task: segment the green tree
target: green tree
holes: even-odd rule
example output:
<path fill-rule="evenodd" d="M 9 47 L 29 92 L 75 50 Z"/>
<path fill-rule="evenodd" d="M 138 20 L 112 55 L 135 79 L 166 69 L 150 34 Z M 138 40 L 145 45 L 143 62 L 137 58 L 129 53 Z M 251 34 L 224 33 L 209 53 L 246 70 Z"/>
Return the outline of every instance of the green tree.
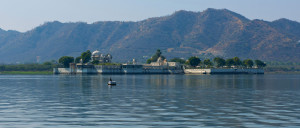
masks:
<path fill-rule="evenodd" d="M 232 65 L 237 66 L 238 66 L 242 64 L 241 60 L 237 57 L 235 57 L 233 58 L 234 64 Z"/>
<path fill-rule="evenodd" d="M 64 56 L 59 59 L 59 63 L 60 63 L 65 67 L 69 67 L 69 64 L 73 62 L 74 62 L 74 57 L 66 56 Z"/>
<path fill-rule="evenodd" d="M 91 62 L 92 64 L 97 65 L 99 64 L 99 60 L 95 60 Z"/>
<path fill-rule="evenodd" d="M 194 56 L 192 58 L 191 56 L 188 60 L 189 65 L 193 66 L 194 67 L 200 64 L 201 62 L 201 61 L 198 57 Z"/>
<path fill-rule="evenodd" d="M 0 71 L 5 71 L 5 66 L 4 65 L 0 65 Z"/>
<path fill-rule="evenodd" d="M 186 61 L 183 59 L 178 58 L 174 58 L 169 61 L 171 62 L 180 62 L 178 63 L 184 64 Z"/>
<path fill-rule="evenodd" d="M 162 60 L 163 60 L 167 59 L 162 55 L 160 56 Z M 157 60 L 156 59 L 156 61 L 157 61 Z"/>
<path fill-rule="evenodd" d="M 209 60 L 211 59 L 205 59 L 203 62 L 206 67 L 210 67 L 214 64 Z"/>
<path fill-rule="evenodd" d="M 80 63 L 81 56 L 77 57 L 75 59 L 75 63 Z"/>
<path fill-rule="evenodd" d="M 58 61 L 54 60 L 49 61 L 53 64 L 57 64 L 57 62 Z"/>
<path fill-rule="evenodd" d="M 252 60 L 251 59 L 247 59 L 243 61 L 243 65 L 244 65 L 249 68 L 251 68 L 254 64 Z"/>
<path fill-rule="evenodd" d="M 223 58 L 219 57 L 215 57 L 214 60 L 214 61 L 217 65 L 217 67 L 220 67 L 225 66 L 226 62 Z"/>
<path fill-rule="evenodd" d="M 165 58 L 162 54 L 160 50 L 161 49 L 157 49 L 156 53 L 150 58 L 150 64 L 152 62 L 156 62 L 160 56 L 161 57 L 163 61 Z M 148 63 L 149 63 L 148 59 L 147 62 Z"/>
<path fill-rule="evenodd" d="M 44 65 L 52 65 L 52 63 L 48 61 L 47 61 L 42 64 Z"/>
<path fill-rule="evenodd" d="M 227 59 L 226 62 L 226 66 L 231 67 L 233 64 L 234 66 L 234 61 L 231 57 L 230 59 Z"/>
<path fill-rule="evenodd" d="M 149 64 L 151 63 L 151 59 L 147 59 L 146 63 Z"/>
<path fill-rule="evenodd" d="M 81 56 L 81 60 L 82 58 L 83 63 L 88 63 L 91 59 L 91 54 L 90 50 L 86 50 L 88 51 L 82 53 Z"/>
<path fill-rule="evenodd" d="M 151 62 L 153 62 L 157 61 L 157 60 L 161 55 L 161 51 L 158 49 L 155 54 L 151 57 Z"/>
<path fill-rule="evenodd" d="M 266 66 L 266 64 L 260 60 L 255 60 L 255 63 L 258 68 L 262 68 Z"/>

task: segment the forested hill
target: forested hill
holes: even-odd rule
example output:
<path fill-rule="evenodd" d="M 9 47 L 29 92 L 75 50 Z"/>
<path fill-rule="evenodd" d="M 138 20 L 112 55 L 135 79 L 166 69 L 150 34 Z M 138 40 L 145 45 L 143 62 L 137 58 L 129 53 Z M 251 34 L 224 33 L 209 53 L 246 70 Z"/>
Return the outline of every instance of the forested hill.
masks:
<path fill-rule="evenodd" d="M 178 57 L 199 56 L 206 54 L 212 54 L 217 56 L 230 57 L 238 56 L 243 59 L 249 58 L 252 59 L 259 59 L 267 61 L 289 61 L 300 62 L 300 23 L 286 19 L 281 19 L 271 22 L 259 20 L 250 20 L 243 16 L 231 11 L 224 9 L 219 10 L 215 9 L 208 9 L 202 12 L 179 11 L 167 16 L 152 18 L 137 22 L 121 22 L 117 21 L 111 22 L 96 22 L 92 24 L 80 23 L 82 22 L 73 23 L 49 22 L 44 24 L 24 33 L 13 31 L 5 31 L 0 29 L 0 63 L 21 62 L 35 62 L 36 56 L 40 56 L 41 61 L 45 61 L 58 58 L 65 55 L 77 57 L 82 52 L 88 49 L 92 51 L 97 49 L 103 53 L 110 53 L 113 57 L 113 61 L 117 62 L 126 61 L 135 58 L 139 60 L 144 56 L 151 56 L 157 49 L 161 49 L 164 55 L 168 58 Z"/>

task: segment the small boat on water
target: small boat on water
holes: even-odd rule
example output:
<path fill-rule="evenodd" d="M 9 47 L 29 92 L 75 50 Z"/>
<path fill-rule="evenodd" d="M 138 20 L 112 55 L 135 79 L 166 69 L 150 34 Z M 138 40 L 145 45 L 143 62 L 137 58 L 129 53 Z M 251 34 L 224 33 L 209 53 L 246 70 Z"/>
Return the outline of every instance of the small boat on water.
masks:
<path fill-rule="evenodd" d="M 108 85 L 116 85 L 116 81 L 112 81 L 111 77 L 109 82 L 108 80 Z"/>

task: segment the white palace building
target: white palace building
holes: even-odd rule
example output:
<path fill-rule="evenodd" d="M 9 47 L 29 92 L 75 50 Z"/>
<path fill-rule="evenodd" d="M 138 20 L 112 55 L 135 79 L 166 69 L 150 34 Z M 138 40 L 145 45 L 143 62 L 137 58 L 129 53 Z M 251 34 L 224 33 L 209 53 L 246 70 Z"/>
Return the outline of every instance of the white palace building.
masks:
<path fill-rule="evenodd" d="M 185 69 L 180 63 L 176 62 L 167 62 L 167 59 L 163 60 L 160 56 L 157 61 L 158 62 L 152 62 L 149 64 L 136 64 L 135 60 L 134 58 L 132 64 L 109 65 L 94 65 L 89 63 L 85 64 L 79 63 L 70 63 L 70 68 L 54 68 L 53 71 L 54 74 L 224 74 L 222 73 L 237 74 L 242 73 L 249 74 L 247 73 L 254 74 L 263 74 L 265 70 L 261 69 L 233 69 L 235 68 L 221 69 L 216 68 L 208 69 Z M 112 56 L 109 54 L 102 54 L 97 50 L 93 52 L 91 57 L 92 61 L 98 60 L 100 64 L 101 63 L 111 63 L 112 61 Z"/>
<path fill-rule="evenodd" d="M 112 57 L 110 54 L 103 55 L 105 54 L 99 53 L 101 52 L 97 50 L 93 52 L 92 51 L 92 56 L 91 57 L 92 61 L 97 60 L 100 62 L 98 63 L 111 63 Z"/>

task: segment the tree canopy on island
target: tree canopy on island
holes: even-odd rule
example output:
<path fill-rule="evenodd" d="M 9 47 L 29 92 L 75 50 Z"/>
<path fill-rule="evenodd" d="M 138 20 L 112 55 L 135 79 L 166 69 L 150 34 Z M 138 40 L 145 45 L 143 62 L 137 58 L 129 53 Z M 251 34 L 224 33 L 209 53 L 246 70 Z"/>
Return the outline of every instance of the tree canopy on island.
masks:
<path fill-rule="evenodd" d="M 216 57 L 213 59 L 216 64 L 217 67 L 221 67 L 225 66 L 226 62 L 223 58 L 219 57 Z"/>
<path fill-rule="evenodd" d="M 159 50 L 161 49 L 157 49 L 156 53 L 149 59 L 148 59 L 146 63 L 150 64 L 152 62 L 156 62 L 160 56 L 161 57 L 163 61 L 165 58 L 162 54 L 163 53 Z"/>
<path fill-rule="evenodd" d="M 195 67 L 201 63 L 201 61 L 198 57 L 194 56 L 192 58 L 191 56 L 188 60 L 188 64 L 194 67 Z"/>
<path fill-rule="evenodd" d="M 226 66 L 230 67 L 235 64 L 234 59 L 230 58 L 226 60 Z"/>
<path fill-rule="evenodd" d="M 99 60 L 93 60 L 91 63 L 95 65 L 98 65 L 100 63 Z"/>
<path fill-rule="evenodd" d="M 64 56 L 59 59 L 59 64 L 60 62 L 63 66 L 68 68 L 70 63 L 74 62 L 74 57 L 68 56 Z"/>
<path fill-rule="evenodd" d="M 235 66 L 239 66 L 243 63 L 242 62 L 238 57 L 233 57 L 235 58 L 232 58 L 234 62 L 233 65 Z"/>
<path fill-rule="evenodd" d="M 88 63 L 91 59 L 91 54 L 90 50 L 86 50 L 88 51 L 82 53 L 81 56 L 81 58 L 83 63 Z"/>
<path fill-rule="evenodd" d="M 266 66 L 266 64 L 260 60 L 255 60 L 255 63 L 258 68 L 262 68 Z"/>
<path fill-rule="evenodd" d="M 243 61 L 243 65 L 249 68 L 251 68 L 254 64 L 252 60 L 251 59 L 247 59 Z"/>
<path fill-rule="evenodd" d="M 266 65 L 263 61 L 259 60 L 256 60 L 254 61 L 250 59 L 247 59 L 242 61 L 239 57 L 235 57 L 226 59 L 226 60 L 220 57 L 216 57 L 213 59 L 213 63 L 210 59 L 205 59 L 202 64 L 200 58 L 195 56 L 191 56 L 186 62 L 184 59 L 176 58 L 171 59 L 170 62 L 177 62 L 195 67 L 199 65 L 199 66 L 207 68 L 211 68 L 213 66 L 220 68 L 224 67 L 225 68 L 230 68 L 233 66 L 243 68 L 252 68 L 254 64 L 258 67 L 256 68 L 262 68 L 266 67 Z M 82 53 L 81 56 L 77 57 L 76 56 L 75 63 L 79 63 L 82 58 L 82 63 L 86 63 L 90 62 L 91 58 L 92 54 L 91 54 L 90 50 L 86 50 L 88 51 Z M 148 64 L 152 62 L 156 62 L 160 57 L 163 61 L 165 58 L 162 54 L 162 53 L 160 49 L 157 49 L 156 53 L 149 59 L 147 61 Z M 69 56 L 64 56 L 59 59 L 59 63 L 60 63 L 65 67 L 69 67 L 69 63 L 70 63 L 74 62 L 74 58 Z M 97 60 L 95 60 L 91 62 L 91 63 L 95 65 L 99 65 L 101 63 Z M 49 63 L 45 63 L 45 65 L 49 65 Z M 226 67 L 223 66 L 228 66 Z"/>
<path fill-rule="evenodd" d="M 184 64 L 186 61 L 183 59 L 178 58 L 174 58 L 169 61 L 171 62 L 179 62 L 180 64 Z"/>
<path fill-rule="evenodd" d="M 203 62 L 203 63 L 206 67 L 210 67 L 214 65 L 213 64 L 210 60 L 211 59 L 205 59 Z"/>
<path fill-rule="evenodd" d="M 75 63 L 80 63 L 81 56 L 77 57 L 75 59 Z"/>

